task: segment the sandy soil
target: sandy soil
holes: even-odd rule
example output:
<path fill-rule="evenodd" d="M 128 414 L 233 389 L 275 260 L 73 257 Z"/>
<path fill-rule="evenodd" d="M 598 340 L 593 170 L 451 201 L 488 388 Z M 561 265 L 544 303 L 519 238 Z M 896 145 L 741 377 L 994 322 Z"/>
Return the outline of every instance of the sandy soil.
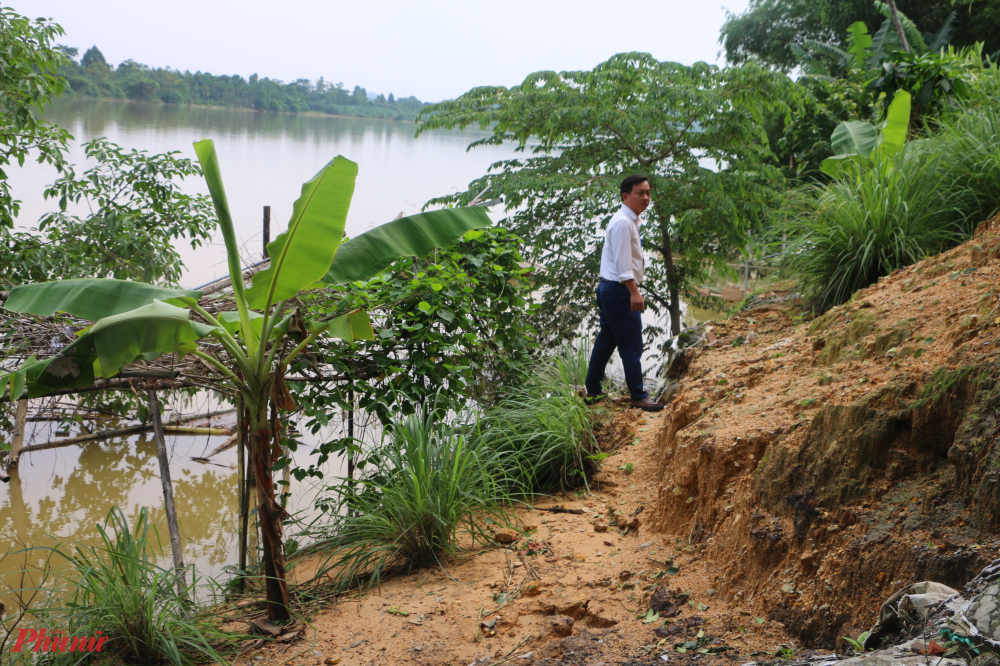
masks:
<path fill-rule="evenodd" d="M 592 492 L 544 499 L 536 504 L 537 509 L 560 507 L 584 511 L 578 515 L 526 509 L 513 512 L 524 535 L 508 547 L 498 544 L 464 552 L 440 569 L 423 570 L 386 581 L 380 588 L 325 609 L 313 619 L 306 638 L 291 644 L 268 646 L 243 657 L 238 664 L 309 664 L 338 663 L 349 666 L 402 663 L 444 665 L 497 664 L 508 658 L 515 664 L 621 663 L 637 655 L 684 657 L 674 648 L 703 635 L 698 647 L 731 657 L 775 650 L 788 641 L 780 626 L 716 597 L 707 563 L 681 540 L 652 533 L 643 522 L 652 506 L 650 488 L 658 484 L 656 442 L 663 417 L 610 405 L 602 408 L 619 410 L 616 426 L 631 426 L 633 434 L 605 461 L 605 471 L 596 477 Z M 660 587 L 669 592 L 674 606 L 655 621 L 644 622 L 652 594 Z M 637 518 L 640 526 L 623 536 L 615 525 L 597 533 L 594 521 L 610 522 L 613 511 L 621 524 Z M 298 566 L 299 575 L 307 577 L 315 563 L 307 561 Z M 483 626 L 495 618 L 494 629 Z"/>

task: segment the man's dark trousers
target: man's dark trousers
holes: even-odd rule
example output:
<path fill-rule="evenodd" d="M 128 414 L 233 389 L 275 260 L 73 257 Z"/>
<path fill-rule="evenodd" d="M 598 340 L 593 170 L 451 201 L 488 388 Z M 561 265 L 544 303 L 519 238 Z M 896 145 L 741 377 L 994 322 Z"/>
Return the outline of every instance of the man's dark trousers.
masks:
<path fill-rule="evenodd" d="M 622 360 L 626 382 L 632 399 L 640 400 L 649 396 L 643 388 L 641 357 L 643 350 L 641 312 L 631 310 L 631 297 L 628 288 L 619 282 L 601 280 L 595 290 L 600 314 L 600 330 L 593 348 L 586 379 L 586 389 L 589 396 L 602 393 L 601 385 L 606 367 L 616 347 Z"/>

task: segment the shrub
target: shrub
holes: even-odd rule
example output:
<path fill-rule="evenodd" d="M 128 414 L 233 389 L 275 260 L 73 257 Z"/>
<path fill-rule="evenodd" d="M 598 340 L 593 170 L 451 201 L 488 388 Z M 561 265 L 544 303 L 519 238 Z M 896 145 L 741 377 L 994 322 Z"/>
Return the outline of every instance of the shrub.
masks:
<path fill-rule="evenodd" d="M 496 465 L 496 455 L 478 443 L 468 441 L 461 427 L 442 422 L 440 412 L 427 410 L 410 416 L 388 429 L 389 442 L 368 460 L 376 463 L 373 469 L 354 485 L 340 485 L 338 498 L 329 500 L 325 507 L 332 520 L 327 524 L 306 533 L 310 536 L 320 537 L 322 541 L 305 552 L 321 549 L 331 551 L 317 576 L 329 572 L 340 588 L 359 584 L 376 585 L 385 575 L 440 563 L 442 556 L 453 549 L 461 531 L 470 535 L 475 542 L 490 538 L 479 521 L 490 516 L 506 523 L 504 512 L 495 505 L 501 499 L 491 471 Z"/>
<path fill-rule="evenodd" d="M 199 615 L 185 597 L 193 594 L 197 581 L 178 593 L 174 572 L 157 565 L 150 536 L 155 527 L 150 524 L 147 510 L 142 507 L 131 531 L 122 510 L 112 508 L 104 527 L 98 526 L 102 543 L 96 546 L 75 545 L 75 554 L 61 553 L 69 562 L 61 578 L 63 587 L 50 597 L 54 600 L 47 608 L 33 610 L 46 627 L 68 627 L 70 636 L 92 636 L 99 631 L 110 638 L 102 652 L 114 655 L 126 664 L 171 664 L 178 666 L 205 662 L 228 663 L 220 654 L 220 643 L 234 642 L 247 637 L 240 635 L 227 635 L 216 629 L 207 617 Z M 78 663 L 80 655 L 73 653 L 52 653 L 50 663 Z M 59 602 L 59 592 L 63 592 L 67 601 Z"/>
<path fill-rule="evenodd" d="M 821 310 L 847 301 L 853 292 L 877 281 L 879 277 L 961 242 L 967 233 L 965 207 L 967 194 L 963 188 L 949 186 L 948 170 L 937 151 L 937 144 L 919 142 L 893 157 L 874 155 L 872 168 L 853 167 L 845 175 L 826 186 L 810 186 L 798 192 L 793 200 L 789 231 L 797 238 L 787 259 L 791 268 L 801 275 L 804 291 Z"/>
<path fill-rule="evenodd" d="M 992 217 L 1000 206 L 1000 113 L 994 96 L 989 103 L 966 108 L 943 119 L 938 126 L 940 136 L 934 140 L 940 146 L 939 150 L 944 156 L 948 179 L 947 188 L 963 192 L 969 221 L 974 224 Z"/>
<path fill-rule="evenodd" d="M 524 382 L 506 387 L 496 404 L 487 410 L 478 425 L 478 439 L 485 445 L 500 454 L 502 475 L 499 479 L 509 495 L 527 495 L 586 484 L 586 476 L 595 469 L 601 452 L 592 433 L 593 415 L 573 387 L 583 384 L 587 366 L 586 350 L 563 346 L 555 354 L 524 373 Z"/>

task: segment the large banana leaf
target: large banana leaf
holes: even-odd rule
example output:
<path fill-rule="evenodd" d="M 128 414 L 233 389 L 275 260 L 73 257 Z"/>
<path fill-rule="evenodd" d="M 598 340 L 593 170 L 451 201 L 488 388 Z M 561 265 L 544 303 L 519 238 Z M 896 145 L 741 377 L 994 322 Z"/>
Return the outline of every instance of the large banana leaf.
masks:
<path fill-rule="evenodd" d="M 27 371 L 29 397 L 37 397 L 55 390 L 92 385 L 97 376 L 110 377 L 140 357 L 150 360 L 164 353 L 175 352 L 182 355 L 195 349 L 197 340 L 210 334 L 215 328 L 188 319 L 190 311 L 159 301 L 130 311 L 100 320 L 76 341 L 64 349 L 59 355 L 31 367 Z"/>
<path fill-rule="evenodd" d="M 380 225 L 344 243 L 336 255 L 321 281 L 328 284 L 343 283 L 369 279 L 383 270 L 402 256 L 423 256 L 436 248 L 445 247 L 466 232 L 472 229 L 490 226 L 491 222 L 484 207 L 475 206 L 460 208 L 439 210 L 409 216 Z"/>
<path fill-rule="evenodd" d="M 957 13 L 953 10 L 945 20 L 938 32 L 935 34 L 925 36 L 928 46 L 928 52 L 937 54 L 948 45 L 958 28 Z"/>
<path fill-rule="evenodd" d="M 202 169 L 215 209 L 227 252 L 227 260 L 235 298 L 245 342 L 249 350 L 254 356 L 255 348 L 244 291 L 244 284 L 238 246 L 214 144 L 211 140 L 206 139 L 194 143 L 194 147 Z"/>
<path fill-rule="evenodd" d="M 888 154 L 894 154 L 902 150 L 908 133 L 911 110 L 911 94 L 900 89 L 895 95 L 889 107 L 882 132 L 881 150 Z"/>
<path fill-rule="evenodd" d="M 36 360 L 35 356 L 31 356 L 20 368 L 6 373 L 0 373 L 0 396 L 3 395 L 9 383 L 10 387 L 10 398 L 12 401 L 20 399 L 22 397 L 25 384 L 27 371 L 32 367 L 40 363 Z"/>
<path fill-rule="evenodd" d="M 181 304 L 179 299 L 187 297 L 198 299 L 202 292 L 157 286 L 136 282 L 113 279 L 71 279 L 17 286 L 12 289 L 4 306 L 7 310 L 44 316 L 48 316 L 58 312 L 64 312 L 82 319 L 94 321 L 133 310 L 152 303 L 157 300 L 173 304 Z"/>
<path fill-rule="evenodd" d="M 834 131 L 831 138 L 832 147 L 837 155 L 871 155 L 878 143 L 878 133 L 876 128 L 870 123 L 863 121 L 848 121 L 840 123 Z"/>
<path fill-rule="evenodd" d="M 887 59 L 890 52 L 895 50 L 899 50 L 900 46 L 898 36 L 890 19 L 886 19 L 873 37 L 872 53 L 868 61 L 868 69 L 877 69 L 883 61 Z"/>
<path fill-rule="evenodd" d="M 321 279 L 333 261 L 343 238 L 346 219 L 353 194 L 358 170 L 357 164 L 338 155 L 309 181 L 303 184 L 301 194 L 293 207 L 293 213 L 287 229 L 268 245 L 268 253 L 271 258 L 270 267 L 253 275 L 253 287 L 247 291 L 247 299 L 251 308 L 265 309 L 274 303 L 294 297 L 301 289 Z"/>

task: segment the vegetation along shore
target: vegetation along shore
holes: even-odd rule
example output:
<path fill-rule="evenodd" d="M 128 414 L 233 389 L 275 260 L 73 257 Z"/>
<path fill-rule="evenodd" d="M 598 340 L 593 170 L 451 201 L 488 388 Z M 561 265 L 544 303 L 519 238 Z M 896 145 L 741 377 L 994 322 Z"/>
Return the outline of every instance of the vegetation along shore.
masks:
<path fill-rule="evenodd" d="M 90 446 L 108 437 L 148 432 L 150 445 L 129 454 L 158 492 L 150 507 L 116 507 L 88 480 L 103 519 L 90 539 L 57 538 L 34 544 L 10 528 L 0 544 L 0 664 L 382 664 L 588 666 L 657 664 L 989 666 L 1000 660 L 1000 348 L 1000 77 L 997 15 L 990 3 L 753 0 L 721 27 L 727 65 L 669 63 L 642 51 L 614 54 L 587 71 L 537 71 L 515 86 L 482 85 L 441 104 L 377 96 L 327 83 L 216 76 L 107 62 L 95 46 L 77 60 L 58 23 L 0 8 L 6 74 L 0 78 L 0 168 L 38 160 L 57 172 L 43 196 L 53 210 L 33 226 L 19 219 L 18 181 L 0 179 L 0 482 L 0 512 L 24 515 L 24 490 L 62 482 L 31 462 L 38 452 Z M 34 112 L 62 95 L 416 120 L 415 133 L 475 128 L 483 133 L 470 147 L 514 145 L 521 153 L 496 162 L 458 191 L 426 192 L 424 209 L 348 237 L 345 228 L 364 159 L 330 154 L 317 174 L 305 173 L 286 225 L 248 263 L 224 184 L 235 161 L 208 138 L 193 143 L 193 157 L 143 152 L 99 138 L 84 144 L 87 166 L 70 163 L 70 132 Z M 642 214 L 647 390 L 663 411 L 632 410 L 620 378 L 583 398 L 604 229 L 621 204 L 619 184 L 626 173 L 647 177 L 652 201 Z M 198 571 L 176 506 L 191 499 L 168 435 L 206 437 L 198 463 L 223 469 L 234 507 L 215 529 L 228 557 L 219 576 Z M 183 289 L 184 260 L 216 237 L 225 245 L 227 277 L 196 289 Z"/>

